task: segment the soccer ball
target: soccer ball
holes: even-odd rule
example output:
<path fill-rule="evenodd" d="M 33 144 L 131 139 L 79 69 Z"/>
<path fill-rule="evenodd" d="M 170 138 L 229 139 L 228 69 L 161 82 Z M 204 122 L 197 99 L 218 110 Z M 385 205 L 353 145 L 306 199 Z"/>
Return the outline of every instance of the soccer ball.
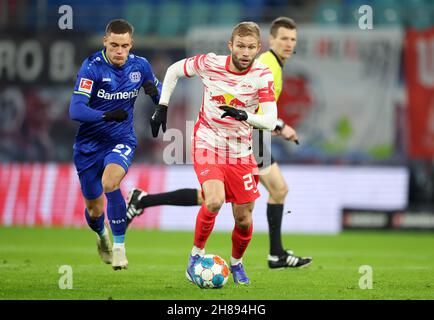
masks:
<path fill-rule="evenodd" d="M 196 284 L 201 288 L 219 288 L 223 287 L 226 283 L 228 279 L 229 275 L 229 268 L 227 264 L 224 259 L 217 255 L 211 254 L 207 254 L 197 260 L 194 266 L 194 278 Z"/>

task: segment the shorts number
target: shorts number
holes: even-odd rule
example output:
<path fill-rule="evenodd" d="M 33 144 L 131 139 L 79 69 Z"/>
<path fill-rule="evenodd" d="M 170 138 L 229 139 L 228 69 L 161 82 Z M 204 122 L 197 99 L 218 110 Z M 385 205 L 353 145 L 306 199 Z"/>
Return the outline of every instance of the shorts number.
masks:
<path fill-rule="evenodd" d="M 253 177 L 251 173 L 247 174 L 243 176 L 245 190 L 250 190 L 254 188 L 254 182 Z"/>
<path fill-rule="evenodd" d="M 122 144 L 118 144 L 112 151 L 120 154 L 123 158 L 127 159 L 126 155 L 127 156 L 131 153 L 132 149 L 127 145 Z M 123 148 L 127 149 L 126 151 L 122 152 L 121 149 L 125 149 Z"/>

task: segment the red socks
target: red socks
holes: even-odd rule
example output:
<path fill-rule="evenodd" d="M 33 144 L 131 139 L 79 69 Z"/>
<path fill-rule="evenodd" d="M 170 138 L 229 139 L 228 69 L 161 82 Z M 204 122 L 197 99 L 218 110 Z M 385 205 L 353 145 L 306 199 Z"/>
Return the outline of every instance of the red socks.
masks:
<path fill-rule="evenodd" d="M 217 213 L 211 213 L 206 207 L 203 203 L 197 216 L 195 230 L 194 245 L 202 250 L 205 246 L 207 240 L 212 231 L 214 226 Z M 252 237 L 253 223 L 247 230 L 243 229 L 235 225 L 232 234 L 232 257 L 236 259 L 242 258 Z"/>
<path fill-rule="evenodd" d="M 205 244 L 208 238 L 211 233 L 214 226 L 215 220 L 217 213 L 212 213 L 207 209 L 205 204 L 202 205 L 197 216 L 195 229 L 194 244 L 197 247 L 201 249 L 205 247 Z"/>
<path fill-rule="evenodd" d="M 249 243 L 252 237 L 253 226 L 253 222 L 247 230 L 241 228 L 236 225 L 235 226 L 232 233 L 232 257 L 236 259 L 241 259 L 243 255 L 246 250 Z"/>

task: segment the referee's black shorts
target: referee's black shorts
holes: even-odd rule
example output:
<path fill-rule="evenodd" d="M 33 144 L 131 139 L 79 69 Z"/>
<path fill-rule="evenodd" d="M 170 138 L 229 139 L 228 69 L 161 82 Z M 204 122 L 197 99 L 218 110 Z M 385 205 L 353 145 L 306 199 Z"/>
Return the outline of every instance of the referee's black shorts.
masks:
<path fill-rule="evenodd" d="M 269 149 L 263 142 L 263 131 L 261 130 L 257 130 L 255 129 L 253 133 L 253 142 L 254 148 L 253 146 L 253 151 L 259 170 L 265 169 L 266 168 L 272 165 L 275 161 Z"/>

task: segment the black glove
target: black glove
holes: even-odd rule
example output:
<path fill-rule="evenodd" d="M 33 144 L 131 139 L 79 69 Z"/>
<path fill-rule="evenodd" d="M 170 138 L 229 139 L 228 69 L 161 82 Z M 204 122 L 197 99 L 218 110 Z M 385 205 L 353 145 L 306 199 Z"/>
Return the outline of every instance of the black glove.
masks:
<path fill-rule="evenodd" d="M 159 132 L 160 124 L 164 133 L 166 131 L 167 113 L 167 106 L 163 105 L 158 105 L 155 109 L 155 111 L 150 120 L 151 128 L 153 137 L 157 137 Z"/>
<path fill-rule="evenodd" d="M 120 122 L 125 121 L 128 117 L 128 112 L 123 109 L 120 108 L 115 110 L 106 112 L 103 115 L 102 119 L 105 121 L 113 121 Z"/>
<path fill-rule="evenodd" d="M 158 93 L 158 89 L 156 86 L 153 81 L 149 80 L 147 82 L 143 84 L 143 86 L 145 93 L 146 94 L 152 97 L 157 96 L 159 92 Z"/>
<path fill-rule="evenodd" d="M 221 106 L 219 106 L 220 109 L 225 111 L 221 116 L 221 118 L 223 118 L 227 116 L 233 117 L 235 119 L 239 121 L 243 121 L 247 120 L 248 116 L 246 112 L 242 110 L 238 109 L 225 105 Z"/>

